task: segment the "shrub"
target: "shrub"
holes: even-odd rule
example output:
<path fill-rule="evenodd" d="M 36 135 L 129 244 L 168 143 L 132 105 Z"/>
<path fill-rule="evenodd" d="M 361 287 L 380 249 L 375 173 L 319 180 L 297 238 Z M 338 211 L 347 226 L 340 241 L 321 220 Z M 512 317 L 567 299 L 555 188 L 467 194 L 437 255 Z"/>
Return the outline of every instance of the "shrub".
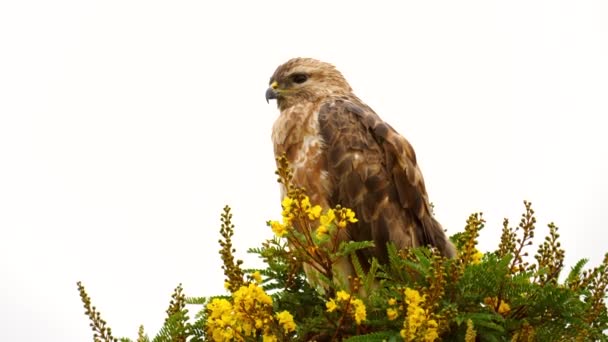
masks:
<path fill-rule="evenodd" d="M 388 245 L 388 263 L 382 265 L 373 259 L 368 267 L 363 267 L 356 256 L 356 251 L 374 246 L 370 241 L 337 243 L 337 233 L 356 220 L 356 214 L 347 208 L 336 207 L 324 211 L 311 203 L 304 190 L 289 184 L 290 170 L 282 158 L 277 175 L 287 190 L 281 220 L 267 222 L 275 237 L 248 251 L 262 258 L 266 266 L 262 269 L 243 269 L 243 261 L 235 260 L 231 239 L 234 233 L 230 208 L 225 207 L 221 217 L 220 255 L 222 259 L 227 295 L 186 298 L 180 285 L 175 289 L 167 313 L 165 324 L 151 341 L 397 341 L 571 341 L 608 340 L 603 333 L 608 327 L 608 315 L 605 302 L 608 283 L 608 253 L 599 267 L 584 271 L 587 260 L 578 261 L 561 281 L 565 251 L 560 246 L 557 226 L 549 223 L 549 235 L 539 247 L 532 262 L 527 256 L 534 235 L 536 220 L 530 202 L 524 202 L 525 210 L 518 225 L 512 228 L 505 218 L 498 248 L 482 254 L 477 248 L 477 238 L 485 223 L 481 213 L 469 215 L 464 231 L 451 237 L 458 250 L 457 258 L 447 259 L 434 250 L 424 247 L 400 250 Z M 82 284 L 77 283 L 86 313 L 90 319 L 95 341 L 132 341 L 127 338 L 116 339 L 93 305 Z M 356 276 L 340 280 L 333 267 L 339 258 L 349 258 L 356 271 Z M 137 341 L 150 341 L 140 326 Z M 195 317 L 190 320 L 188 306 L 198 308 Z"/>

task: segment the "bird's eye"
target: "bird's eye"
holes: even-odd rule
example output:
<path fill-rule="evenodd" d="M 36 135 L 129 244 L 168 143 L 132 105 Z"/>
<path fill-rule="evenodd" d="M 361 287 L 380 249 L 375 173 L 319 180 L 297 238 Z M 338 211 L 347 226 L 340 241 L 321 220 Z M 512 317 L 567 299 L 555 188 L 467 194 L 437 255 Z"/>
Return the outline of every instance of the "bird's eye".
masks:
<path fill-rule="evenodd" d="M 294 74 L 292 77 L 293 82 L 298 83 L 296 84 L 301 84 L 307 81 L 308 77 L 306 74 Z"/>

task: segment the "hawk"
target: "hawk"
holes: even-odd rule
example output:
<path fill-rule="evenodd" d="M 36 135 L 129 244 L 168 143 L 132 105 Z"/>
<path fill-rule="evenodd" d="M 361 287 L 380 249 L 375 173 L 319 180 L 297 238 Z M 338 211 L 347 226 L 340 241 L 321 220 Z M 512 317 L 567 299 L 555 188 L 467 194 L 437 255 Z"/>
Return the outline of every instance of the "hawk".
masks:
<path fill-rule="evenodd" d="M 375 256 L 382 263 L 387 262 L 387 243 L 391 242 L 401 249 L 423 245 L 434 246 L 444 256 L 453 257 L 456 249 L 447 238 L 441 225 L 433 216 L 422 174 L 416 160 L 416 155 L 410 143 L 355 95 L 342 74 L 331 64 L 309 58 L 294 58 L 279 66 L 270 79 L 270 86 L 266 92 L 266 100 L 275 99 L 280 113 L 273 126 L 272 135 L 275 157 L 285 154 L 293 170 L 293 184 L 306 189 L 311 202 L 327 209 L 338 205 L 352 209 L 357 214 L 358 222 L 351 224 L 340 239 L 357 241 L 372 240 L 376 247 L 360 251 L 359 256 L 363 263 Z M 342 278 L 356 273 L 346 259 L 336 265 Z"/>

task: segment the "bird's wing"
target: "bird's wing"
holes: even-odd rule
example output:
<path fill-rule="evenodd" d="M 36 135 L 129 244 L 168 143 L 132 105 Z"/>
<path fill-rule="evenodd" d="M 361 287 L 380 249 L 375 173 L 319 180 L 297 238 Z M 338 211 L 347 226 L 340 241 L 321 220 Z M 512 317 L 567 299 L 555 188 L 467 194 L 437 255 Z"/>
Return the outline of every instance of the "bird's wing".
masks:
<path fill-rule="evenodd" d="M 400 248 L 422 245 L 436 246 L 444 255 L 453 256 L 453 247 L 446 237 L 440 224 L 433 218 L 422 175 L 416 161 L 414 150 L 407 140 L 399 134 L 368 107 L 355 98 L 344 98 L 335 99 L 323 105 L 319 112 L 319 124 L 327 152 L 327 167 L 334 191 L 330 198 L 331 203 L 353 209 L 360 221 L 351 226 L 348 233 L 353 240 L 373 240 L 376 246 L 373 254 L 381 261 L 386 261 L 386 244 L 390 241 Z"/>

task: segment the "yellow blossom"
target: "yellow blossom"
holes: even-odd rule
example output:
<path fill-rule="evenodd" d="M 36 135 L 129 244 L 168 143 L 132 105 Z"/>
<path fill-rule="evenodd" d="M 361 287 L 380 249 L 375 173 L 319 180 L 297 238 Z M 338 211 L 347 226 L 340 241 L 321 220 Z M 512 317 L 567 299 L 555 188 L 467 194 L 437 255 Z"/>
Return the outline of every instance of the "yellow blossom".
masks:
<path fill-rule="evenodd" d="M 350 294 L 347 292 L 342 290 L 337 292 L 336 297 L 339 301 L 348 301 L 350 298 Z"/>
<path fill-rule="evenodd" d="M 334 300 L 335 299 L 330 299 L 327 303 L 326 301 L 327 312 L 332 312 L 336 310 L 337 308 L 337 306 Z"/>
<path fill-rule="evenodd" d="M 296 330 L 296 325 L 294 321 L 293 320 L 293 316 L 287 311 L 283 311 L 277 314 L 277 319 L 279 320 L 279 324 L 281 324 L 285 332 L 288 333 Z"/>
<path fill-rule="evenodd" d="M 359 221 L 355 218 L 355 214 L 351 209 L 347 208 L 343 208 L 338 210 L 337 225 L 340 228 L 345 228 L 348 222 L 353 223 L 355 223 Z"/>
<path fill-rule="evenodd" d="M 393 320 L 397 318 L 398 316 L 398 311 L 396 309 L 392 308 L 388 308 L 386 311 L 388 319 L 391 320 Z"/>
<path fill-rule="evenodd" d="M 510 305 L 503 301 L 502 300 L 499 306 L 498 313 L 502 315 L 505 315 L 509 313 L 510 311 Z"/>
<path fill-rule="evenodd" d="M 346 291 L 341 290 L 336 293 L 335 299 L 330 299 L 327 303 L 326 301 L 327 312 L 331 312 L 335 311 L 339 308 L 343 309 L 348 310 L 347 313 L 351 315 L 355 321 L 357 325 L 366 320 L 366 309 L 365 305 L 361 299 L 354 298 Z"/>
<path fill-rule="evenodd" d="M 263 337 L 263 342 L 277 342 L 278 340 L 276 336 L 269 334 L 264 334 Z"/>
<path fill-rule="evenodd" d="M 504 316 L 510 312 L 510 305 L 502 300 L 500 300 L 500 305 L 499 303 L 497 312 L 502 315 Z M 484 303 L 490 307 L 493 311 L 496 309 L 498 298 L 496 297 L 488 297 L 484 298 Z"/>
<path fill-rule="evenodd" d="M 222 298 L 214 298 L 207 306 L 208 311 L 209 309 L 209 317 L 213 319 L 214 318 L 218 318 L 222 316 L 222 315 L 226 313 L 230 313 L 232 311 L 232 307 L 231 303 L 227 300 Z"/>
<path fill-rule="evenodd" d="M 318 227 L 316 231 L 316 238 L 320 240 L 322 240 L 326 235 L 327 237 L 328 229 L 326 226 L 322 225 Z"/>
<path fill-rule="evenodd" d="M 262 278 L 260 272 L 258 271 L 256 271 L 252 273 L 251 276 L 256 283 L 260 284 L 262 282 Z"/>
<path fill-rule="evenodd" d="M 276 236 L 281 237 L 285 236 L 287 234 L 288 230 L 288 226 L 277 221 L 270 221 L 269 223 L 273 232 L 274 232 Z"/>
<path fill-rule="evenodd" d="M 406 299 L 406 303 L 410 305 L 415 305 L 417 306 L 421 301 L 422 303 L 423 299 L 420 295 L 418 291 L 410 288 L 406 288 L 404 292 Z"/>
<path fill-rule="evenodd" d="M 322 208 L 320 207 L 322 206 L 316 205 L 313 207 L 308 211 L 307 212 L 309 219 L 312 220 L 319 218 L 321 214 Z"/>
<path fill-rule="evenodd" d="M 282 204 L 283 209 L 290 209 L 292 206 L 294 202 L 293 199 L 287 196 L 283 199 Z"/>
<path fill-rule="evenodd" d="M 304 196 L 304 197 L 300 202 L 300 208 L 303 210 L 301 211 L 307 212 L 310 210 L 311 206 L 311 204 L 308 196 Z"/>
<path fill-rule="evenodd" d="M 467 321 L 467 328 L 465 336 L 465 342 L 475 342 L 476 340 L 476 331 L 475 331 L 473 323 L 471 319 L 470 319 L 468 320 Z"/>
<path fill-rule="evenodd" d="M 358 299 L 353 299 L 351 302 L 354 308 L 354 311 L 353 316 L 355 320 L 357 325 L 361 324 L 362 321 L 366 320 L 366 308 L 362 300 Z"/>
<path fill-rule="evenodd" d="M 243 286 L 233 294 L 234 302 L 236 306 L 242 307 L 247 310 L 257 305 L 272 305 L 272 301 L 271 297 L 264 292 L 262 288 L 252 283 L 247 286 Z"/>
<path fill-rule="evenodd" d="M 390 298 L 388 301 L 388 305 L 392 306 L 395 305 L 396 305 L 396 299 L 394 298 Z"/>
<path fill-rule="evenodd" d="M 282 206 L 283 210 L 282 213 L 283 221 L 284 225 L 290 225 L 292 220 L 295 216 L 294 212 L 294 206 L 295 202 L 292 198 L 288 197 L 285 197 L 282 202 Z"/>
<path fill-rule="evenodd" d="M 205 329 L 211 341 L 243 341 L 252 338 L 257 340 L 258 336 L 263 336 L 263 341 L 276 342 L 279 338 L 271 333 L 272 324 L 279 324 L 286 334 L 295 331 L 296 326 L 292 316 L 287 310 L 273 315 L 272 299 L 257 283 L 250 283 L 242 286 L 232 294 L 232 302 L 227 299 L 213 298 L 206 307 L 208 315 L 205 325 Z M 261 280 L 260 272 L 253 272 L 250 277 Z"/>
<path fill-rule="evenodd" d="M 237 328 L 237 323 L 232 304 L 226 299 L 215 298 L 207 305 L 208 315 L 209 315 L 206 324 L 206 328 L 214 341 L 230 341 L 234 336 L 235 328 Z"/>
<path fill-rule="evenodd" d="M 412 341 L 415 336 L 414 333 L 408 334 L 407 330 L 406 329 L 402 329 L 400 332 L 401 337 L 406 341 Z"/>
<path fill-rule="evenodd" d="M 474 254 L 472 255 L 471 264 L 475 265 L 480 263 L 483 256 L 483 253 L 476 249 L 474 249 Z"/>
<path fill-rule="evenodd" d="M 321 225 L 323 226 L 327 226 L 333 223 L 335 219 L 335 213 L 333 209 L 328 209 L 325 215 L 321 215 L 319 219 Z"/>
<path fill-rule="evenodd" d="M 436 321 L 432 319 L 428 320 L 427 322 L 425 335 L 424 333 L 424 341 L 427 342 L 432 342 L 439 338 L 438 332 L 437 331 L 438 325 Z"/>
<path fill-rule="evenodd" d="M 417 336 L 422 336 L 424 341 L 434 341 L 439 338 L 438 329 L 438 324 L 436 320 L 432 319 L 430 314 L 421 306 L 424 302 L 425 298 L 415 289 L 406 288 L 404 292 L 405 297 L 405 301 L 407 305 L 407 314 L 404 323 L 404 329 L 401 330 L 400 335 L 407 341 L 411 341 L 415 340 Z"/>
<path fill-rule="evenodd" d="M 347 208 L 345 210 L 345 218 L 348 222 L 353 223 L 359 222 L 357 221 L 359 220 L 355 218 L 355 213 L 351 209 Z"/>

